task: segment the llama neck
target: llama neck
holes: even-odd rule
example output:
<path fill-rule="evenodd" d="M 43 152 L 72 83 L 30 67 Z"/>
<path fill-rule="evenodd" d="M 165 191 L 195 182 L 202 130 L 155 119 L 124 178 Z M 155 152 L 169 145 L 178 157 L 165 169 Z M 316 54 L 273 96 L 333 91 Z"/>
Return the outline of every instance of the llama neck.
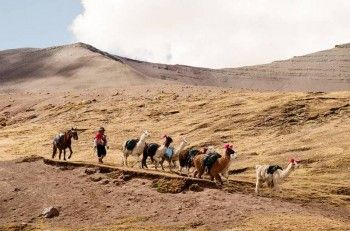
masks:
<path fill-rule="evenodd" d="M 186 145 L 187 144 L 183 141 L 182 141 L 179 146 L 177 150 L 175 151 L 178 153 L 182 151 Z"/>
<path fill-rule="evenodd" d="M 226 169 L 230 163 L 231 158 L 229 157 L 231 156 L 225 153 L 223 157 L 219 158 L 218 161 L 221 167 L 221 170 Z"/>
<path fill-rule="evenodd" d="M 282 179 L 287 178 L 293 170 L 292 165 L 294 164 L 290 163 L 285 170 L 282 171 L 280 177 Z"/>
<path fill-rule="evenodd" d="M 173 159 L 175 159 L 176 161 L 176 159 L 179 155 L 182 150 L 183 150 L 186 145 L 187 144 L 183 141 L 182 141 L 179 146 L 175 151 L 175 153 L 173 157 Z"/>
<path fill-rule="evenodd" d="M 142 134 L 139 141 L 138 141 L 137 145 L 141 145 L 145 143 L 146 136 L 144 135 L 146 134 Z"/>

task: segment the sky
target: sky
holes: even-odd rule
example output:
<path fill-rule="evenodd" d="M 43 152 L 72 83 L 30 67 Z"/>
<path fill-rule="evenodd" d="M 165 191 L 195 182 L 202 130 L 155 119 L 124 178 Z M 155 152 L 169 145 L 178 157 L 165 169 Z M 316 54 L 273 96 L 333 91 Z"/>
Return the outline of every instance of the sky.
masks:
<path fill-rule="evenodd" d="M 75 42 L 76 39 L 69 29 L 69 27 L 72 22 L 83 10 L 80 0 L 0 0 L 0 50 L 25 47 L 45 47 L 69 43 Z"/>
<path fill-rule="evenodd" d="M 181 64 L 214 68 L 233 67 L 266 63 L 331 48 L 335 45 L 350 42 L 350 1 L 346 0 L 102 0 L 0 0 L 0 50 L 19 47 L 44 47 L 81 41 L 92 45 L 102 50 L 118 55 L 147 61 L 174 64 Z"/>

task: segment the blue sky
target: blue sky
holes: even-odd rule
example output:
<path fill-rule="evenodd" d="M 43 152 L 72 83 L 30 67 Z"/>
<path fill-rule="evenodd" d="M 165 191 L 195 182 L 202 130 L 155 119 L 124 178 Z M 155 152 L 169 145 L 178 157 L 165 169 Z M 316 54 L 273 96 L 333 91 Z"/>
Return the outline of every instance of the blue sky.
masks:
<path fill-rule="evenodd" d="M 0 0 L 0 50 L 23 47 L 46 47 L 61 44 L 70 43 L 76 41 L 73 35 L 69 30 L 69 26 L 77 15 L 82 12 L 82 7 L 79 0 Z"/>

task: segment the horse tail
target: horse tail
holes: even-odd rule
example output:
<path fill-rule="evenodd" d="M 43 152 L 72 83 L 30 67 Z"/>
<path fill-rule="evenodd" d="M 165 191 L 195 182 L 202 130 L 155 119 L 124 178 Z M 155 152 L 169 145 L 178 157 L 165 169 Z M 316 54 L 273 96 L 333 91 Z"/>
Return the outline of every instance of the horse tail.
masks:
<path fill-rule="evenodd" d="M 54 158 L 57 153 L 57 147 L 55 143 L 53 145 L 53 151 L 52 158 Z"/>

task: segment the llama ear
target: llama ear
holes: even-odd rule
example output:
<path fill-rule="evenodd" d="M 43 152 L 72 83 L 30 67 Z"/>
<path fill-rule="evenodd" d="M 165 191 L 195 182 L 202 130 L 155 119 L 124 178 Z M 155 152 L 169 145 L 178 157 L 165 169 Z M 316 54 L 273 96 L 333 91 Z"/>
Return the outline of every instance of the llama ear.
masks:
<path fill-rule="evenodd" d="M 290 158 L 289 161 L 289 163 L 294 163 L 295 161 L 295 159 L 294 158 Z"/>
<path fill-rule="evenodd" d="M 224 147 L 226 149 L 230 148 L 230 144 L 225 144 Z"/>
<path fill-rule="evenodd" d="M 165 133 L 162 138 L 166 138 L 167 136 Z"/>

